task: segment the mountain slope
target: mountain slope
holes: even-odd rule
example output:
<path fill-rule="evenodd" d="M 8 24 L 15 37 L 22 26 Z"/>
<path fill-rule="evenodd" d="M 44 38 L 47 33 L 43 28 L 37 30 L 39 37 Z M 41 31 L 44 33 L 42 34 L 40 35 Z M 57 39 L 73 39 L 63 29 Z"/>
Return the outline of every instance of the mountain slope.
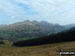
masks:
<path fill-rule="evenodd" d="M 68 31 L 59 33 L 54 35 L 46 36 L 41 38 L 37 38 L 24 41 L 21 41 L 13 43 L 13 46 L 32 46 L 41 45 L 54 43 L 63 42 L 75 41 L 75 28 L 73 29 L 72 29 Z"/>
<path fill-rule="evenodd" d="M 56 33 L 61 31 L 65 28 L 61 26 L 56 24 L 52 24 L 45 21 L 37 22 L 39 21 L 27 21 L 29 20 L 26 21 L 17 23 L 5 26 L 6 27 L 1 27 L 0 30 L 0 37 L 4 38 L 4 36 L 6 40 L 7 39 L 13 41 L 19 40 L 27 38 L 34 38 L 46 36 L 50 34 Z"/>
<path fill-rule="evenodd" d="M 75 22 L 74 24 L 64 25 L 65 29 L 70 29 L 74 27 L 75 27 Z"/>
<path fill-rule="evenodd" d="M 40 45 L 40 46 L 31 46 L 31 47 L 13 47 L 14 46 L 6 47 L 6 46 L 3 47 L 2 48 L 0 48 L 0 54 L 1 56 L 6 56 L 7 55 L 7 56 L 59 56 L 57 53 L 57 52 L 61 50 L 61 51 L 68 51 L 68 50 L 73 51 L 74 50 L 75 51 L 75 42 L 63 42 L 64 43 L 46 44 L 46 45 Z M 75 55 L 72 55 L 72 56 L 75 56 Z M 11 51 L 12 50 L 12 51 Z M 71 56 L 71 55 L 70 55 Z"/>

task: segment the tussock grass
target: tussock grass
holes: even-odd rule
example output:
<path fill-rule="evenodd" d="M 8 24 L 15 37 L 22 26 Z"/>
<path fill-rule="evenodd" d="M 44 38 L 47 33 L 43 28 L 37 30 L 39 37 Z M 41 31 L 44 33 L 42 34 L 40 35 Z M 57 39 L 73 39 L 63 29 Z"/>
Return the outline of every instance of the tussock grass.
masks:
<path fill-rule="evenodd" d="M 59 48 L 67 50 L 66 51 L 70 49 L 75 49 L 75 42 L 63 42 L 63 43 L 49 44 L 37 46 L 25 47 L 19 47 L 9 46 L 1 48 L 0 49 L 0 56 L 60 56 L 57 54 L 57 50 L 58 52 Z M 4 46 L 5 46 L 5 45 L 4 44 Z"/>

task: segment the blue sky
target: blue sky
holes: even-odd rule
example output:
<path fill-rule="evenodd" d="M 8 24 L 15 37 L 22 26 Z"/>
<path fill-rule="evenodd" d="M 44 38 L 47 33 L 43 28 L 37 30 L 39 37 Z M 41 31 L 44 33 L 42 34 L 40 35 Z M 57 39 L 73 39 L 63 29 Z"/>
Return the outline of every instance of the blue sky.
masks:
<path fill-rule="evenodd" d="M 55 23 L 63 25 L 75 23 L 75 0 L 0 0 L 0 24 L 12 24 L 13 23 L 22 21 L 27 20 L 34 20 L 43 21 L 47 21 L 51 23 Z"/>

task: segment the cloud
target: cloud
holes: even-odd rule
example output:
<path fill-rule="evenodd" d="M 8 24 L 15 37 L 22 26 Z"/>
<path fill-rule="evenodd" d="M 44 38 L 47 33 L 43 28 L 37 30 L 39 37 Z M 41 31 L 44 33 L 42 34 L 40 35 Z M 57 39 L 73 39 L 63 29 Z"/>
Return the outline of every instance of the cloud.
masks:
<path fill-rule="evenodd" d="M 9 20 L 10 22 L 11 24 L 12 21 L 15 22 L 15 19 L 17 21 L 29 19 L 30 20 L 44 20 L 55 23 L 64 24 L 66 24 L 75 23 L 71 21 L 74 19 L 75 19 L 75 1 L 73 0 L 0 0 L 0 21 L 4 21 L 2 20 L 8 21 Z M 69 19 L 71 20 L 68 22 L 67 21 Z M 62 23 L 65 21 L 66 22 L 68 23 Z M 55 22 L 56 19 L 57 22 Z M 4 20 L 7 19 L 8 19 L 8 20 Z M 65 20 L 63 21 L 61 20 Z M 59 22 L 60 21 L 62 22 Z"/>

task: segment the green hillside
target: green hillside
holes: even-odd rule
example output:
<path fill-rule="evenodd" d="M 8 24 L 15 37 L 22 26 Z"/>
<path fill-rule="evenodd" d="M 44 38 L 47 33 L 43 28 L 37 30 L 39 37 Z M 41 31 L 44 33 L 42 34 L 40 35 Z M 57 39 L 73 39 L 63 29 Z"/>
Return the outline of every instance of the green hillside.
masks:
<path fill-rule="evenodd" d="M 39 21 L 27 21 L 29 20 L 26 21 L 17 23 L 3 26 L 1 24 L 0 31 L 0 37 L 3 38 L 5 39 L 3 40 L 16 41 L 26 39 L 28 39 L 40 37 L 47 36 L 48 35 L 62 31 L 64 28 L 64 27 L 57 24 L 52 24 L 45 21 L 37 22 Z"/>
<path fill-rule="evenodd" d="M 43 37 L 41 38 L 37 38 L 28 40 L 16 42 L 12 43 L 14 42 L 10 42 L 5 40 L 4 43 L 6 44 L 1 44 L 0 47 L 0 55 L 3 56 L 59 56 L 58 52 L 61 50 L 62 51 L 75 51 L 75 28 L 72 29 L 68 31 L 63 32 L 56 34 L 48 36 Z M 65 56 L 75 56 L 75 55 L 62 55 Z"/>
<path fill-rule="evenodd" d="M 21 41 L 15 42 L 14 41 L 13 46 L 22 46 L 20 47 L 27 46 L 35 46 L 48 44 L 57 43 L 64 42 L 68 42 L 75 41 L 75 28 L 71 29 L 67 31 L 64 31 L 56 34 L 48 35 L 50 36 L 45 36 L 40 38 L 36 38 L 28 40 Z"/>

